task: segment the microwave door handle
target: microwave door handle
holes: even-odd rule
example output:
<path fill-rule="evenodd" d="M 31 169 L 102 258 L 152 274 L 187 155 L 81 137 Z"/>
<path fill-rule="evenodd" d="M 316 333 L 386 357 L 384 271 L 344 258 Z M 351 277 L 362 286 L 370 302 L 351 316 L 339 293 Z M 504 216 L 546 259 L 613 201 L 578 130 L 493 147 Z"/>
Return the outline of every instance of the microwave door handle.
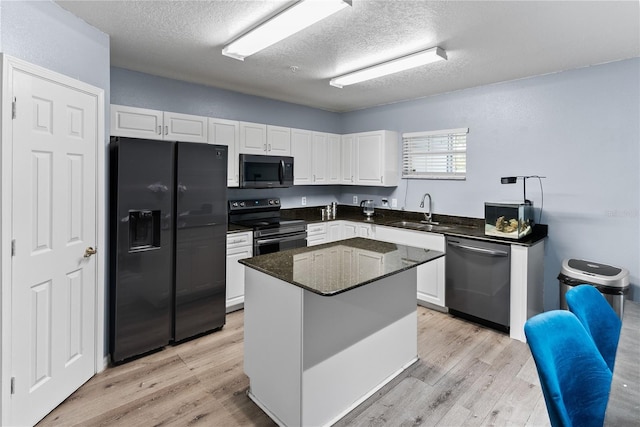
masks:
<path fill-rule="evenodd" d="M 281 185 L 285 184 L 284 183 L 284 174 L 285 164 L 284 160 L 280 160 L 279 169 L 279 180 Z"/>

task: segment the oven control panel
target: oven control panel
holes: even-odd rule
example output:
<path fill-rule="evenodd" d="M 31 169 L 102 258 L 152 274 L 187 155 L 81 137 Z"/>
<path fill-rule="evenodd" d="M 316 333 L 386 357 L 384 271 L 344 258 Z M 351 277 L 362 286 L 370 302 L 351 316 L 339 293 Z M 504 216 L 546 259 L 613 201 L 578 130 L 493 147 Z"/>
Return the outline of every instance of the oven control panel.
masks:
<path fill-rule="evenodd" d="M 234 200 L 229 200 L 229 211 L 242 211 L 261 210 L 266 208 L 275 209 L 280 209 L 280 198 L 265 198 L 263 199 L 256 199 Z"/>

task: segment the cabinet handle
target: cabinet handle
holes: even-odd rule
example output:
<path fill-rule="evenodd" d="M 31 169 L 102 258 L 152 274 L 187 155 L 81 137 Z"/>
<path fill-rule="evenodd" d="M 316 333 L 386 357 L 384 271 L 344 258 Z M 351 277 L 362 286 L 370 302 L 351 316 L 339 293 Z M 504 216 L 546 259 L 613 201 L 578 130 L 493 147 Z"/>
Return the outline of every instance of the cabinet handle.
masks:
<path fill-rule="evenodd" d="M 165 135 L 168 135 L 168 126 L 169 125 L 165 126 Z"/>
<path fill-rule="evenodd" d="M 162 129 L 161 131 L 162 126 L 160 125 L 158 125 L 158 127 L 157 134 L 160 135 L 162 134 Z"/>
<path fill-rule="evenodd" d="M 263 146 L 264 151 L 267 151 L 267 145 L 266 142 Z"/>
<path fill-rule="evenodd" d="M 272 150 L 271 145 L 272 144 L 268 144 L 268 151 L 271 151 Z"/>
<path fill-rule="evenodd" d="M 380 182 L 383 183 L 383 176 L 380 177 Z"/>
<path fill-rule="evenodd" d="M 313 174 L 313 182 L 317 181 L 316 180 L 316 176 L 317 175 Z"/>

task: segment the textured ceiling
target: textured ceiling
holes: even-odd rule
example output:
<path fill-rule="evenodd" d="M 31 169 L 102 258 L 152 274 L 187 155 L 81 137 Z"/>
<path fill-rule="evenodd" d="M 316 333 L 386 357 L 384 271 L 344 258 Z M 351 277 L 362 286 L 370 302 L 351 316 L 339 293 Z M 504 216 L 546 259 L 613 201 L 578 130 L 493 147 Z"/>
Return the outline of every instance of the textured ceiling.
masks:
<path fill-rule="evenodd" d="M 290 1 L 76 1 L 56 1 L 60 6 L 111 36 L 111 65 L 118 67 L 338 112 L 348 111 L 482 85 L 571 69 L 640 56 L 640 4 L 639 0 L 621 1 L 458 1 L 353 0 L 353 5 L 279 43 L 240 61 L 221 55 L 223 46 L 266 18 L 290 5 Z M 447 51 L 448 60 L 340 89 L 329 86 L 329 79 L 389 59 L 438 45 Z"/>

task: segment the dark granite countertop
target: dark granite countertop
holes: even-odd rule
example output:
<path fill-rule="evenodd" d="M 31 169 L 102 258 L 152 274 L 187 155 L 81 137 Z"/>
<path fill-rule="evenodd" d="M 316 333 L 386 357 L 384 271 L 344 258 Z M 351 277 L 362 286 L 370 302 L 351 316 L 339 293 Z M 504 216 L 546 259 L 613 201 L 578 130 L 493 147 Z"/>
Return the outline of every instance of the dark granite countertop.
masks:
<path fill-rule="evenodd" d="M 240 263 L 294 285 L 323 296 L 330 296 L 342 293 L 444 256 L 443 252 L 361 238 L 353 238 L 310 247 L 294 249 L 239 260 Z M 355 268 L 354 257 L 361 255 L 365 252 L 368 260 L 372 260 L 371 268 Z"/>
<path fill-rule="evenodd" d="M 281 209 L 281 217 L 289 219 L 301 219 L 311 223 L 328 222 L 338 220 L 355 221 L 370 224 L 396 227 L 416 231 L 428 232 L 494 242 L 526 246 L 530 246 L 547 237 L 548 226 L 544 224 L 535 224 L 531 234 L 519 240 L 484 235 L 484 218 L 473 218 L 434 214 L 432 220 L 446 228 L 436 228 L 432 230 L 420 230 L 407 226 L 396 224 L 401 221 L 419 222 L 424 219 L 423 213 L 418 212 L 402 211 L 387 209 L 376 209 L 372 218 L 368 219 L 363 215 L 361 207 L 346 205 L 338 205 L 336 218 L 331 220 L 321 220 L 321 207 L 313 207 Z"/>

